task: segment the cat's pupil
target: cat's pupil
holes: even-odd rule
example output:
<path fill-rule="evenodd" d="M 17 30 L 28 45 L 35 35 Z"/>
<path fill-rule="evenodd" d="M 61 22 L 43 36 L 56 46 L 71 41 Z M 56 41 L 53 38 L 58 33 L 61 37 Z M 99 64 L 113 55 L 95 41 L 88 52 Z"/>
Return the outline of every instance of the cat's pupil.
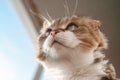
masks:
<path fill-rule="evenodd" d="M 48 36 L 52 30 L 53 29 L 47 29 L 46 34 L 46 36 Z"/>

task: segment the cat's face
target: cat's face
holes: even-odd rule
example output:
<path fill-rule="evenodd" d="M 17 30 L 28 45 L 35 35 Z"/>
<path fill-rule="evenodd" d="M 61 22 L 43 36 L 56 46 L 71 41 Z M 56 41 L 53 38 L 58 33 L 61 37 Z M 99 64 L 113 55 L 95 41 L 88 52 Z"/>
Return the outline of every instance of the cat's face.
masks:
<path fill-rule="evenodd" d="M 44 23 L 43 27 L 40 32 L 40 34 L 38 38 L 39 52 L 40 55 L 37 57 L 40 58 L 43 60 L 47 57 L 45 56 L 51 56 L 53 57 L 59 55 L 63 55 L 72 52 L 76 51 L 76 49 L 83 49 L 81 50 L 85 52 L 97 50 L 99 49 L 106 48 L 107 42 L 106 44 L 106 40 L 103 35 L 100 31 L 99 29 L 100 23 L 99 21 L 90 19 L 91 18 L 81 17 L 74 16 L 70 18 L 64 18 L 58 19 L 49 24 L 45 23 Z"/>

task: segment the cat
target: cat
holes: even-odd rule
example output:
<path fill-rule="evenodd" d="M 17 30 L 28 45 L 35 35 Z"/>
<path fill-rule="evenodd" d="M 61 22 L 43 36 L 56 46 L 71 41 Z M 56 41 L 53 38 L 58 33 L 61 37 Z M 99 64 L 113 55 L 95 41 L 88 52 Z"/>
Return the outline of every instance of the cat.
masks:
<path fill-rule="evenodd" d="M 108 44 L 106 38 L 99 28 L 100 26 L 101 28 L 101 23 L 99 20 L 95 20 L 88 17 L 83 17 L 75 16 L 75 15 L 71 17 L 65 17 L 54 20 L 51 22 L 50 22 L 47 20 L 44 21 L 42 28 L 40 31 L 40 34 L 37 39 L 37 45 L 38 43 L 37 49 L 37 53 L 36 55 L 37 59 L 41 64 L 44 67 L 45 71 L 46 79 L 44 80 L 115 80 L 115 78 L 113 79 L 111 79 L 115 76 L 114 73 L 113 68 L 112 69 L 108 63 L 108 60 L 104 60 L 105 56 L 102 52 L 103 49 L 107 49 Z M 109 75 L 114 75 L 112 78 L 111 76 Z M 113 74 L 112 72 L 113 70 Z"/>

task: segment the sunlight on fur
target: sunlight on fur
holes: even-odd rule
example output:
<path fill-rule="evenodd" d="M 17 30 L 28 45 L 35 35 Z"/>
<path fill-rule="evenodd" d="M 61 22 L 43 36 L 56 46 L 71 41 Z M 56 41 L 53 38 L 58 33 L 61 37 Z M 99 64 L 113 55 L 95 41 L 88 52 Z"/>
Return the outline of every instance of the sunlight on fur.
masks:
<path fill-rule="evenodd" d="M 45 69 L 47 78 L 46 80 L 114 80 L 109 77 L 111 69 L 110 67 L 108 70 L 109 63 L 108 65 L 108 60 L 104 60 L 105 56 L 100 50 L 107 49 L 107 40 L 103 33 L 101 32 L 99 28 L 101 25 L 100 21 L 91 19 L 92 18 L 84 17 L 73 16 L 71 17 L 66 17 L 54 20 L 55 21 L 50 22 L 45 20 L 44 23 L 37 40 L 38 44 L 37 50 L 37 54 L 36 56 L 38 61 L 42 64 Z"/>

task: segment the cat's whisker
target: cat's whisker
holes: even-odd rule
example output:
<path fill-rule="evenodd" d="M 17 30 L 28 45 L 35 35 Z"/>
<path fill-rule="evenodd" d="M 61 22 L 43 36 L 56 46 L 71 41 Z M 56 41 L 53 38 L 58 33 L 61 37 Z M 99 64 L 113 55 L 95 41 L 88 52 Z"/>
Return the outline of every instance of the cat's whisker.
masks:
<path fill-rule="evenodd" d="M 65 3 L 64 7 L 65 6 L 66 15 L 68 18 L 69 14 L 68 9 Z"/>
<path fill-rule="evenodd" d="M 65 18 L 67 15 L 66 9 L 66 5 L 64 4 L 63 3 L 64 9 L 64 14 Z"/>
<path fill-rule="evenodd" d="M 75 7 L 74 7 L 72 15 L 76 15 L 75 14 L 77 10 L 78 4 L 78 0 L 74 0 L 77 1 L 75 3 Z"/>
<path fill-rule="evenodd" d="M 71 4 L 70 6 L 70 0 L 68 0 L 67 3 L 69 11 L 69 16 L 71 16 L 71 13 L 70 10 L 71 12 L 70 8 Z"/>
<path fill-rule="evenodd" d="M 51 22 L 45 17 L 41 15 L 40 17 L 43 19 L 44 23 L 44 24 L 51 25 Z"/>
<path fill-rule="evenodd" d="M 47 18 L 39 13 L 34 12 L 31 8 L 30 12 L 35 16 L 38 17 L 44 21 L 44 22 L 48 22 L 46 23 L 50 25 L 51 23 Z"/>
<path fill-rule="evenodd" d="M 51 22 L 54 20 L 52 18 L 46 9 L 46 13 L 48 17 Z"/>
<path fill-rule="evenodd" d="M 66 0 L 65 1 L 66 6 L 65 4 L 67 15 L 69 18 L 70 16 L 70 10 L 68 5 L 68 1 Z"/>
<path fill-rule="evenodd" d="M 41 15 L 40 14 L 35 12 L 31 9 L 30 8 L 30 12 L 35 16 L 41 18 Z"/>

